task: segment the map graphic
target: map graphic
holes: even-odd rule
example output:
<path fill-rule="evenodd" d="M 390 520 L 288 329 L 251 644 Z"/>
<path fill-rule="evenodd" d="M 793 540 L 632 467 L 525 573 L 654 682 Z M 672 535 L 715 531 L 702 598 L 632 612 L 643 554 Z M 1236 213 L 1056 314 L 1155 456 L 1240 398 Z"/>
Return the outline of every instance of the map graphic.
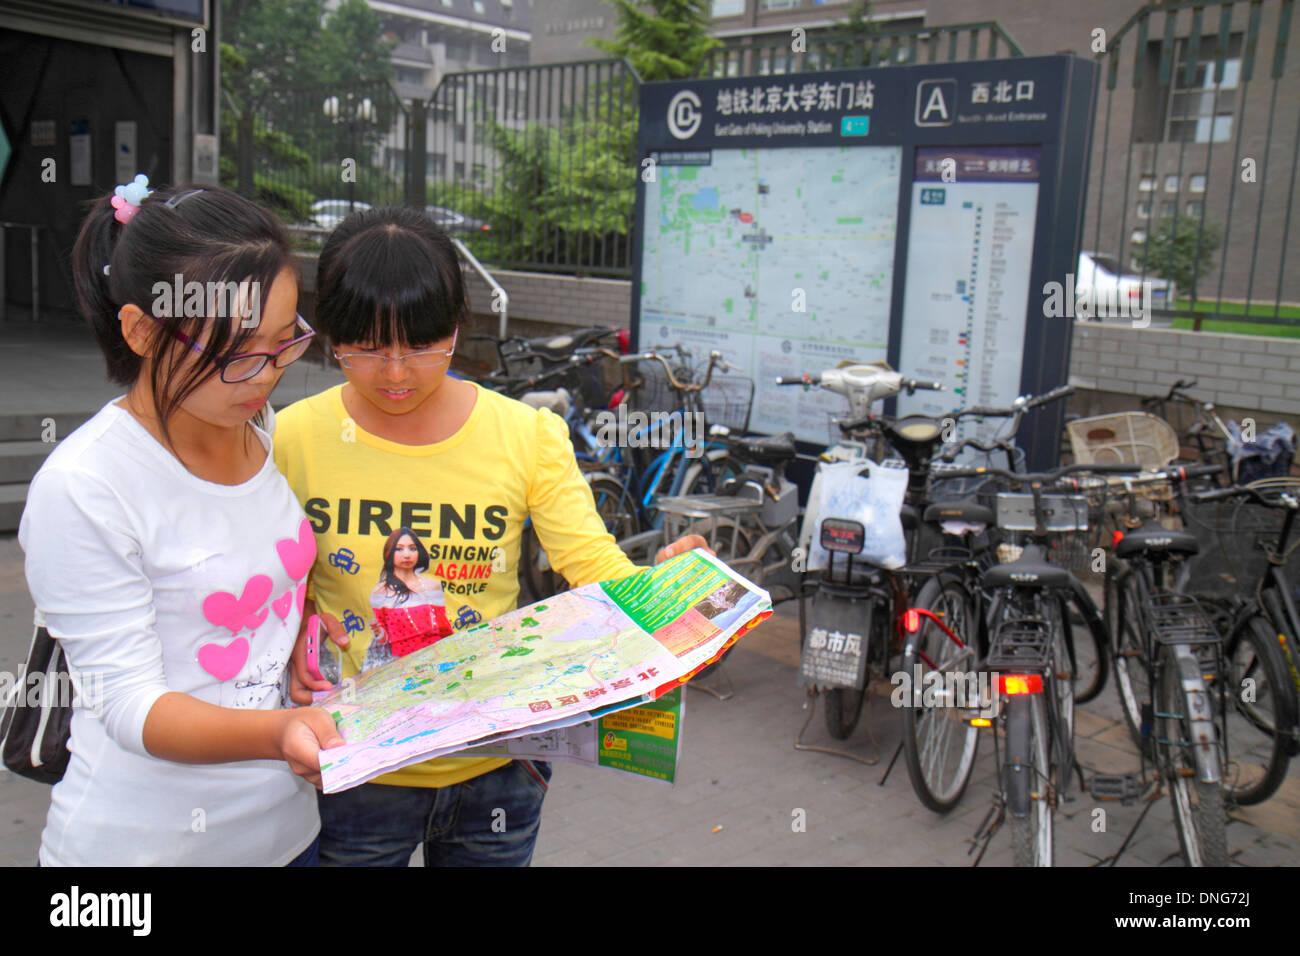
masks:
<path fill-rule="evenodd" d="M 492 740 L 578 723 L 602 714 L 659 698 L 719 655 L 738 635 L 771 613 L 768 594 L 737 575 L 718 560 L 697 549 L 619 581 L 590 584 L 487 621 L 357 676 L 334 691 L 322 693 L 316 704 L 331 712 L 347 744 L 322 753 L 322 778 L 326 793 L 344 790 L 402 766 Z"/>
<path fill-rule="evenodd" d="M 658 165 L 655 182 L 646 183 L 640 317 L 643 346 L 682 343 L 704 352 L 716 348 L 758 383 L 750 428 L 764 432 L 792 430 L 803 439 L 825 441 L 828 414 L 843 414 L 836 396 L 771 386 L 774 376 L 821 370 L 847 358 L 867 362 L 885 359 L 893 278 L 901 148 L 858 146 L 719 150 L 693 155 L 708 161 Z"/>

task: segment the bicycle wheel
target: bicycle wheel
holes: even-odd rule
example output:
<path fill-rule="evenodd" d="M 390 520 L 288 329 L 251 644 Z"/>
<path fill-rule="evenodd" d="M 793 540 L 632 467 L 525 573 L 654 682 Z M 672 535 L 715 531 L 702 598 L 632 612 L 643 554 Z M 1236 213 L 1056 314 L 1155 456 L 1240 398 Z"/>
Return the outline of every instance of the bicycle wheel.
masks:
<path fill-rule="evenodd" d="M 1052 790 L 1055 783 L 1051 759 L 1054 749 L 1051 739 L 1047 702 L 1043 693 L 1013 697 L 1008 706 L 1006 788 L 1009 793 L 1014 786 L 1028 787 L 1026 812 L 1016 813 L 1014 804 L 1008 809 L 1015 865 L 1025 867 L 1049 867 L 1053 865 L 1055 837 L 1052 803 Z"/>
<path fill-rule="evenodd" d="M 845 688 L 835 688 L 821 692 L 825 705 L 825 717 L 827 730 L 834 739 L 847 739 L 857 726 L 866 696 L 865 691 Z"/>
<path fill-rule="evenodd" d="M 1085 620 L 1082 611 L 1066 597 L 1062 597 L 1060 604 L 1061 618 L 1075 653 L 1073 688 L 1075 704 L 1081 704 L 1095 699 L 1105 687 L 1110 667 L 1108 650 L 1102 638 Z"/>
<path fill-rule="evenodd" d="M 1188 867 L 1229 866 L 1226 839 L 1226 818 L 1222 783 L 1198 780 L 1196 764 L 1191 752 L 1193 735 L 1188 714 L 1192 712 L 1180 677 L 1178 652 L 1174 646 L 1165 646 L 1162 651 L 1155 709 L 1160 764 L 1169 787 L 1175 822 L 1184 859 Z"/>
<path fill-rule="evenodd" d="M 1227 797 L 1240 806 L 1260 803 L 1275 793 L 1285 778 L 1288 764 L 1287 737 L 1295 733 L 1295 716 L 1284 696 L 1291 691 L 1286 663 L 1272 625 L 1263 615 L 1256 614 L 1244 621 L 1229 638 L 1224 653 L 1227 665 L 1224 687 L 1227 754 L 1230 764 L 1224 782 Z"/>
<path fill-rule="evenodd" d="M 1134 580 L 1131 576 L 1108 588 L 1107 611 L 1111 632 L 1115 637 L 1116 649 L 1113 661 L 1117 690 L 1125 719 L 1133 739 L 1140 752 L 1149 759 L 1154 753 L 1150 732 L 1151 684 L 1150 668 L 1140 627 L 1140 619 L 1136 603 L 1137 589 Z"/>
<path fill-rule="evenodd" d="M 1068 642 L 1070 635 L 1063 600 L 1050 609 L 1046 617 L 1053 634 L 1053 667 L 1055 674 L 1051 689 L 1051 699 L 1056 709 L 1056 720 L 1054 724 L 1057 738 L 1051 752 L 1058 770 L 1056 779 L 1062 784 L 1068 780 L 1068 769 L 1064 765 L 1068 756 L 1073 754 L 1073 737 L 1077 699 L 1076 690 L 1080 679 L 1078 664 L 1071 665 Z"/>
<path fill-rule="evenodd" d="M 979 742 L 979 729 L 968 722 L 965 710 L 954 706 L 947 694 L 959 679 L 974 672 L 979 625 L 973 597 L 957 575 L 939 574 L 926 581 L 912 607 L 932 612 L 960 638 L 965 647 L 961 647 L 930 618 L 922 614 L 918 631 L 908 639 L 904 652 L 902 671 L 912 683 L 911 699 L 903 701 L 903 744 L 909 778 L 919 800 L 930 810 L 945 814 L 959 802 L 970 779 Z M 924 706 L 927 675 L 937 672 L 942 678 L 937 685 L 929 678 L 931 687 L 945 688 L 942 696 L 932 693 L 929 698 L 935 706 Z"/>
<path fill-rule="evenodd" d="M 602 474 L 590 477 L 588 481 L 598 513 L 601 517 L 607 530 L 620 542 L 640 532 L 641 528 L 632 493 L 615 477 Z"/>

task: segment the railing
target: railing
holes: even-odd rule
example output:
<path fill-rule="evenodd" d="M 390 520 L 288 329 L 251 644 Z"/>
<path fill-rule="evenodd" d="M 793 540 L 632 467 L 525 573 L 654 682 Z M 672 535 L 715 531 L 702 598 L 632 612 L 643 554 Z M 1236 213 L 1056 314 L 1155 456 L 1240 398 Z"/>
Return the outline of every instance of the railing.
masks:
<path fill-rule="evenodd" d="M 290 224 L 302 226 L 304 235 L 311 236 L 313 228 L 328 231 L 353 208 L 402 202 L 406 198 L 401 161 L 405 139 L 409 134 L 408 107 L 387 82 L 342 89 L 321 86 L 278 91 L 257 113 L 239 116 L 231 111 L 227 135 L 233 139 L 234 163 L 222 165 L 222 181 L 275 211 Z"/>
<path fill-rule="evenodd" d="M 843 31 L 809 31 L 801 37 L 793 36 L 794 24 L 789 32 L 752 34 L 727 39 L 725 47 L 710 52 L 701 62 L 696 73 L 704 77 L 754 76 L 861 67 L 876 67 L 1024 56 L 1023 50 L 997 22 L 984 21 L 944 26 L 929 26 L 867 34 L 850 34 Z"/>
<path fill-rule="evenodd" d="M 428 102 L 429 134 L 427 142 L 430 202 L 465 219 L 457 228 L 478 258 L 506 268 L 630 277 L 632 265 L 631 235 L 637 170 L 636 151 L 640 80 L 625 59 L 608 59 L 450 74 L 444 77 Z"/>
<path fill-rule="evenodd" d="M 1300 262 L 1291 228 L 1300 146 L 1300 119 L 1296 112 L 1298 53 L 1290 44 L 1294 0 L 1224 0 L 1218 3 L 1190 2 L 1143 6 L 1117 31 L 1104 38 L 1105 50 L 1097 55 L 1103 69 L 1083 248 L 1116 258 L 1120 266 L 1144 279 L 1171 280 L 1176 284 L 1175 326 L 1247 332 L 1235 322 L 1300 326 Z"/>

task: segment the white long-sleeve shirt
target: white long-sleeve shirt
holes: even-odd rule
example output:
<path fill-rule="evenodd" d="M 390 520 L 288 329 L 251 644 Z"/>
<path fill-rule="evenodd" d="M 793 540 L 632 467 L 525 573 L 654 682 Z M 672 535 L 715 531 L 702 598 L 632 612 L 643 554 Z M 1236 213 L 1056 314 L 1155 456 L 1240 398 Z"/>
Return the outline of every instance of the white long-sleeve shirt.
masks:
<path fill-rule="evenodd" d="M 256 433 L 269 452 L 262 468 L 250 481 L 228 487 L 195 477 L 125 410 L 111 403 L 58 444 L 31 483 L 19 532 L 37 621 L 61 642 L 70 667 L 81 679 L 84 699 L 73 713 L 68 771 L 54 789 L 40 850 L 41 865 L 284 865 L 308 847 L 320 829 L 314 789 L 280 760 L 259 760 L 203 765 L 177 763 L 151 756 L 142 744 L 145 719 L 160 695 L 174 690 L 223 707 L 273 709 L 282 706 L 282 682 L 301 618 L 300 592 L 315 555 L 314 537 L 297 500 L 274 464 L 269 435 Z"/>

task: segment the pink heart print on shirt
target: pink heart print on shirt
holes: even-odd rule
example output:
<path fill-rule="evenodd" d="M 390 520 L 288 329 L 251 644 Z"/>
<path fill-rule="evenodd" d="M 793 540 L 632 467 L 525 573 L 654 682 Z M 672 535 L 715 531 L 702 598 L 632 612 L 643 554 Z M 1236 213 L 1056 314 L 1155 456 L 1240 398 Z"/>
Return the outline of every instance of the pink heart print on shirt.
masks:
<path fill-rule="evenodd" d="M 306 577 L 316 559 L 317 547 L 310 521 L 305 517 L 299 527 L 297 540 L 290 538 L 277 540 L 276 549 L 283 566 L 291 579 L 296 582 Z"/>
<path fill-rule="evenodd" d="M 278 617 L 282 620 L 286 619 L 293 604 L 294 598 L 294 592 L 291 588 L 274 601 L 271 605 Z"/>
<path fill-rule="evenodd" d="M 248 578 L 240 597 L 224 591 L 213 592 L 204 599 L 202 609 L 204 616 L 211 624 L 226 627 L 233 635 L 246 625 L 254 630 L 265 620 L 267 610 L 263 607 L 260 615 L 256 613 L 270 595 L 274 583 L 268 575 L 258 574 Z"/>
<path fill-rule="evenodd" d="M 198 653 L 198 661 L 202 669 L 220 681 L 230 680 L 237 675 L 248 658 L 249 650 L 248 640 L 241 637 L 224 646 L 216 643 L 210 643 L 200 646 Z"/>

